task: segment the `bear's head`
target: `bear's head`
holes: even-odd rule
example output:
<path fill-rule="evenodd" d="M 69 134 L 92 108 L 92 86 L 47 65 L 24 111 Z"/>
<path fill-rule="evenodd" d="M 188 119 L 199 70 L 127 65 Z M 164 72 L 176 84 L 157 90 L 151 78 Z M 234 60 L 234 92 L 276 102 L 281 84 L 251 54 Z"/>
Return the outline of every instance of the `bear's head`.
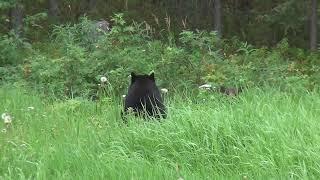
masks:
<path fill-rule="evenodd" d="M 153 83 L 151 84 L 155 83 L 155 80 L 154 73 L 152 73 L 149 75 L 136 75 L 133 71 L 131 74 L 131 84 L 137 83 L 141 84 L 139 83 Z"/>

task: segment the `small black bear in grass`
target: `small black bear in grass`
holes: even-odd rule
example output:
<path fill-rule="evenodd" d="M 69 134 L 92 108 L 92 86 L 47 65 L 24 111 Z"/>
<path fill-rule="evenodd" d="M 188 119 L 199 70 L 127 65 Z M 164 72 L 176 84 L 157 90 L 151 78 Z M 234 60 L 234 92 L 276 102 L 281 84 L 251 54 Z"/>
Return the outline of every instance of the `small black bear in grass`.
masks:
<path fill-rule="evenodd" d="M 221 86 L 219 89 L 220 92 L 228 96 L 236 96 L 243 91 L 243 88 L 241 87 L 238 88 L 234 87 L 229 87 Z"/>
<path fill-rule="evenodd" d="M 137 115 L 146 115 L 157 118 L 166 118 L 166 110 L 159 90 L 156 84 L 155 80 L 154 73 L 152 73 L 149 75 L 136 75 L 136 74 L 132 72 L 131 75 L 131 84 L 128 90 L 128 94 L 127 95 L 126 94 L 124 111 L 126 112 L 131 111 Z"/>

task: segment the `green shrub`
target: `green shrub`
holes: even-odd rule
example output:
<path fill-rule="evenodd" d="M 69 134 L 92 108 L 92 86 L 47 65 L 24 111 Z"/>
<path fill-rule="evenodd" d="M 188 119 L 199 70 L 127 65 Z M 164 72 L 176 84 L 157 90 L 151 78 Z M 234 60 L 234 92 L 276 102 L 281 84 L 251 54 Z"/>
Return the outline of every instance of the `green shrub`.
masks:
<path fill-rule="evenodd" d="M 189 91 L 198 90 L 198 86 L 204 83 L 209 83 L 214 85 L 237 86 L 275 86 L 285 90 L 296 88 L 314 88 L 319 81 L 319 55 L 306 52 L 298 49 L 293 51 L 286 39 L 282 40 L 277 46 L 271 49 L 265 48 L 258 48 L 234 38 L 230 40 L 220 40 L 214 32 L 198 31 L 183 31 L 175 42 L 166 40 L 157 40 L 151 36 L 149 29 L 138 23 L 126 24 L 121 13 L 112 17 L 113 27 L 110 32 L 100 34 L 92 38 L 93 22 L 84 17 L 79 24 L 55 26 L 51 35 L 51 42 L 45 44 L 44 48 L 28 57 L 20 69 L 27 73 L 22 73 L 29 83 L 48 93 L 52 93 L 59 97 L 94 96 L 101 90 L 100 81 L 100 76 L 106 76 L 108 80 L 107 89 L 119 95 L 124 93 L 129 83 L 128 76 L 132 70 L 137 73 L 146 73 L 155 72 L 159 86 L 175 90 L 188 89 Z M 18 48 L 6 51 L 15 52 Z M 6 59 L 11 55 L 7 52 Z M 10 59 L 20 59 L 16 57 Z"/>
<path fill-rule="evenodd" d="M 11 32 L 8 34 L 4 35 L 0 35 L 0 66 L 15 65 L 17 65 L 23 62 L 24 58 L 28 51 L 29 50 L 31 49 L 31 45 L 20 38 L 15 34 L 15 33 Z"/>

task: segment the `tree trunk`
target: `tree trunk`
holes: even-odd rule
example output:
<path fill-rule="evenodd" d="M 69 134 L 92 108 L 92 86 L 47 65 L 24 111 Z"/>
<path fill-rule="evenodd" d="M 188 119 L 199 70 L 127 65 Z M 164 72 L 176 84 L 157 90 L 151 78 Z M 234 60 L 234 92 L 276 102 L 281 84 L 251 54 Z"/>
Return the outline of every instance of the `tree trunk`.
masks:
<path fill-rule="evenodd" d="M 218 37 L 221 37 L 222 35 L 222 13 L 221 0 L 214 0 L 214 30 L 218 33 Z"/>
<path fill-rule="evenodd" d="M 49 20 L 53 22 L 59 21 L 58 20 L 59 12 L 59 8 L 58 4 L 59 4 L 58 0 L 48 0 L 48 12 Z"/>
<path fill-rule="evenodd" d="M 251 0 L 244 0 L 239 3 L 239 8 L 240 12 L 238 12 L 238 17 L 240 18 L 237 18 L 239 24 L 239 28 L 240 34 L 244 40 L 248 41 L 247 36 L 248 29 L 248 25 L 250 21 L 251 6 L 250 4 Z"/>
<path fill-rule="evenodd" d="M 89 12 L 92 12 L 96 10 L 97 6 L 97 0 L 89 0 L 88 5 Z"/>
<path fill-rule="evenodd" d="M 311 6 L 311 10 L 310 25 L 310 50 L 315 51 L 317 48 L 317 0 L 312 0 Z"/>
<path fill-rule="evenodd" d="M 23 26 L 23 4 L 22 6 L 21 2 L 16 2 L 15 6 L 10 10 L 10 15 L 11 29 L 13 29 L 15 33 L 19 36 L 23 35 L 22 34 Z"/>

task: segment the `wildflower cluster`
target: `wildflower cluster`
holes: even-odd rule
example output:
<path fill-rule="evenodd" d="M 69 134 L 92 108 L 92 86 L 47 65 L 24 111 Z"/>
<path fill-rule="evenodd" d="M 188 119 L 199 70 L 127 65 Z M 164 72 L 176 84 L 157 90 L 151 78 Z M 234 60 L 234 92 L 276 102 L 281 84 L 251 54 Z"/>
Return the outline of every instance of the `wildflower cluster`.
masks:
<path fill-rule="evenodd" d="M 13 119 L 11 115 L 7 113 L 3 113 L 1 116 L 1 117 L 5 124 L 7 124 L 7 125 L 12 123 L 12 119 Z"/>

